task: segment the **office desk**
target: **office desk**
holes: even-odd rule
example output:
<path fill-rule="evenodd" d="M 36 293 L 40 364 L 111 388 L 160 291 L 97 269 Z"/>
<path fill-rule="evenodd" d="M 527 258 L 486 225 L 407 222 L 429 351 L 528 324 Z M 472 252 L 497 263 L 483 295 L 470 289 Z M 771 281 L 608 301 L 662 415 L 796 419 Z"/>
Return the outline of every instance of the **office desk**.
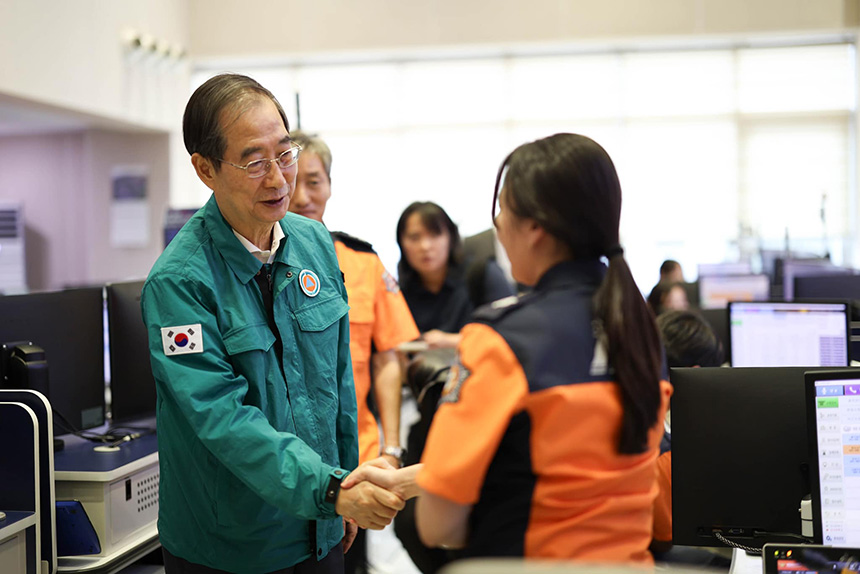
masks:
<path fill-rule="evenodd" d="M 755 556 L 749 555 L 743 550 L 732 548 L 732 560 L 729 574 L 761 574 L 763 571 L 763 561 L 761 556 Z"/>
<path fill-rule="evenodd" d="M 150 434 L 122 444 L 116 452 L 98 452 L 93 449 L 97 444 L 72 435 L 64 435 L 65 449 L 55 453 L 56 500 L 77 500 L 81 501 L 99 537 L 101 551 L 98 555 L 61 557 L 58 562 L 59 572 L 85 572 L 95 574 L 110 574 L 117 571 L 160 546 L 157 529 L 159 469 L 156 434 Z"/>
<path fill-rule="evenodd" d="M 35 546 L 35 540 L 37 519 L 35 512 L 15 511 L 5 511 L 6 515 L 5 520 L 0 521 L 0 572 L 30 573 L 35 574 L 37 561 Z"/>

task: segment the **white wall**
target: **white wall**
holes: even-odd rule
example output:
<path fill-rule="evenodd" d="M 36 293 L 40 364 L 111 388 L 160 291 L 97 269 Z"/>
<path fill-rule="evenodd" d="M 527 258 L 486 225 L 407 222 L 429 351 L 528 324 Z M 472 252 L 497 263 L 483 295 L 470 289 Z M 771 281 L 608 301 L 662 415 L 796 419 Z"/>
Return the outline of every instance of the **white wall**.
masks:
<path fill-rule="evenodd" d="M 28 287 L 32 290 L 58 289 L 70 285 L 91 284 L 145 276 L 161 251 L 163 212 L 168 200 L 168 135 L 141 135 L 92 131 L 87 133 L 57 134 L 0 138 L 0 197 L 21 203 L 24 209 Z M 140 248 L 117 248 L 110 245 L 111 169 L 118 165 L 145 165 L 149 170 L 150 244 Z"/>
<path fill-rule="evenodd" d="M 255 18 L 250 15 L 251 5 L 237 0 L 190 0 L 191 14 L 190 24 L 192 52 L 196 58 L 299 54 L 330 51 L 415 48 L 433 46 L 564 42 L 588 40 L 604 41 L 636 37 L 828 30 L 856 26 L 858 22 L 858 0 L 583 0 L 437 0 L 433 1 L 367 0 L 356 2 L 345 0 L 259 0 L 252 5 Z"/>
<path fill-rule="evenodd" d="M 60 2 L 47 0 L 3 0 L 0 4 L 0 93 L 132 123 L 151 128 L 170 129 L 176 125 L 177 99 L 173 94 L 179 82 L 180 99 L 184 99 L 188 71 L 182 66 L 168 71 L 138 62 L 128 62 L 122 42 L 122 31 L 131 28 L 187 47 L 190 35 L 188 1 L 184 0 L 149 0 L 142 2 L 131 0 L 73 0 Z"/>

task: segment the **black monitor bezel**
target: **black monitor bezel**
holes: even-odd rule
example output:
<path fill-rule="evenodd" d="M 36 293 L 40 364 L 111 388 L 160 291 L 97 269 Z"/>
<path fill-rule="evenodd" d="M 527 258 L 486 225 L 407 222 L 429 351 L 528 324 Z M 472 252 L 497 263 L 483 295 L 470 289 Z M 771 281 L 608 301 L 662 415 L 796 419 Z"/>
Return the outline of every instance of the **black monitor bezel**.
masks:
<path fill-rule="evenodd" d="M 845 326 L 846 339 L 845 344 L 846 353 L 844 365 L 836 366 L 804 365 L 787 365 L 791 367 L 826 368 L 842 368 L 850 366 L 850 361 L 851 351 L 850 347 L 851 339 L 851 317 L 852 309 L 850 300 L 842 299 L 828 299 L 811 300 L 805 299 L 801 300 L 787 301 L 770 299 L 766 301 L 731 301 L 727 307 L 728 319 L 728 344 L 727 357 L 729 364 L 735 367 L 733 354 L 734 344 L 732 330 L 732 309 L 739 306 L 748 305 L 776 304 L 783 305 L 827 305 L 840 304 L 844 306 Z M 743 368 L 757 368 L 750 366 L 744 366 Z"/>
<path fill-rule="evenodd" d="M 806 418 L 810 463 L 810 479 L 813 519 L 813 537 L 816 544 L 823 544 L 823 538 L 821 514 L 820 483 L 820 475 L 817 462 L 819 453 L 818 448 L 816 410 L 816 400 L 815 381 L 860 380 L 860 368 L 853 367 L 835 370 L 822 370 L 808 371 L 804 375 L 806 406 Z"/>
<path fill-rule="evenodd" d="M 797 510 L 801 500 L 810 490 L 808 434 L 804 375 L 809 371 L 828 371 L 803 367 L 758 367 L 732 368 L 713 367 L 709 368 L 671 368 L 670 380 L 674 386 L 672 423 L 673 478 L 672 483 L 673 543 L 680 545 L 723 547 L 728 546 L 716 538 L 711 527 L 724 528 L 728 538 L 747 546 L 760 546 L 767 542 L 797 541 L 801 533 L 801 521 Z M 696 412 L 682 410 L 688 405 L 699 408 Z M 764 417 L 774 415 L 769 427 Z M 791 536 L 781 537 L 777 532 L 788 532 Z M 793 481 L 787 480 L 791 473 L 796 473 Z M 733 534 L 734 529 L 744 529 L 738 534 Z"/>
<path fill-rule="evenodd" d="M 108 283 L 105 288 L 107 305 L 111 401 L 111 419 L 113 424 L 127 423 L 155 416 L 156 400 L 155 380 L 152 374 L 147 332 L 140 310 L 140 292 L 146 280 Z M 137 331 L 131 323 L 128 313 L 131 308 L 135 310 L 140 321 Z M 128 289 L 137 293 L 131 305 Z"/>
<path fill-rule="evenodd" d="M 15 319 L 21 323 L 34 324 L 41 323 L 54 325 L 49 336 L 32 336 L 34 332 L 27 329 L 2 334 L 12 329 L 0 322 L 0 343 L 27 340 L 45 350 L 48 367 L 49 388 L 48 395 L 54 414 L 58 413 L 79 430 L 99 427 L 106 422 L 105 386 L 104 327 L 104 286 L 97 286 L 5 296 L 0 299 L 0 316 L 4 313 L 3 309 L 9 308 L 19 312 Z M 93 354 L 85 360 L 94 362 L 89 369 L 87 387 L 88 398 L 97 401 L 88 408 L 100 410 L 98 423 L 86 424 L 79 414 L 70 413 L 66 401 L 70 396 L 79 397 L 81 392 L 72 392 L 67 389 L 57 390 L 74 375 L 63 372 L 68 365 L 57 364 L 56 355 L 49 347 L 60 343 L 59 339 L 66 341 L 91 341 L 92 348 L 86 348 L 87 353 Z M 80 326 L 79 317 L 68 311 L 83 312 L 83 305 L 91 305 L 92 316 L 87 315 L 86 320 L 92 322 L 86 326 L 92 329 L 92 333 L 83 333 L 76 331 Z M 21 305 L 28 305 L 26 315 L 20 312 Z M 43 313 L 45 318 L 40 317 L 37 313 Z"/>

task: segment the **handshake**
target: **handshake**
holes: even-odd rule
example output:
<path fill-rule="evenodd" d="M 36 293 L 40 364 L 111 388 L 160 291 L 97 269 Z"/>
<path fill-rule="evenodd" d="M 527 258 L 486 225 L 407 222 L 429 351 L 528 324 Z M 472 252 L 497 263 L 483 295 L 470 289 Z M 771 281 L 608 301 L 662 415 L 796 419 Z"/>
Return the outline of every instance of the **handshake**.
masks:
<path fill-rule="evenodd" d="M 418 464 L 400 469 L 395 468 L 383 458 L 379 457 L 361 465 L 344 479 L 335 506 L 336 512 L 346 520 L 363 528 L 377 530 L 384 528 L 405 505 L 405 501 L 418 495 L 421 491 L 415 479 L 422 466 Z"/>

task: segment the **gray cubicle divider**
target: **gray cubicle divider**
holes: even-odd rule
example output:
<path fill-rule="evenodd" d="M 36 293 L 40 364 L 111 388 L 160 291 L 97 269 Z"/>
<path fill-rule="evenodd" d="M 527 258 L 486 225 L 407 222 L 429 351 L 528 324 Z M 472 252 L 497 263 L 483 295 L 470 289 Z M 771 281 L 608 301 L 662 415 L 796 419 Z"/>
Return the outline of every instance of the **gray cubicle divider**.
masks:
<path fill-rule="evenodd" d="M 40 518 L 41 560 L 48 565 L 47 574 L 53 574 L 57 571 L 56 514 L 55 510 L 56 504 L 54 474 L 53 426 L 52 421 L 53 415 L 50 403 L 46 397 L 37 391 L 0 389 L 0 401 L 21 403 L 29 407 L 34 413 L 38 422 L 39 439 L 40 501 L 41 513 Z"/>
<path fill-rule="evenodd" d="M 0 449 L 0 508 L 9 514 L 17 515 L 32 514 L 31 519 L 35 517 L 30 531 L 34 533 L 31 541 L 29 535 L 26 539 L 26 556 L 32 555 L 32 560 L 27 559 L 25 572 L 41 570 L 38 565 L 41 555 L 40 525 L 41 511 L 40 488 L 41 479 L 39 461 L 39 425 L 36 413 L 29 407 L 19 402 L 0 402 L 0 435 L 2 442 Z M 19 572 L 21 564 L 16 562 Z"/>

